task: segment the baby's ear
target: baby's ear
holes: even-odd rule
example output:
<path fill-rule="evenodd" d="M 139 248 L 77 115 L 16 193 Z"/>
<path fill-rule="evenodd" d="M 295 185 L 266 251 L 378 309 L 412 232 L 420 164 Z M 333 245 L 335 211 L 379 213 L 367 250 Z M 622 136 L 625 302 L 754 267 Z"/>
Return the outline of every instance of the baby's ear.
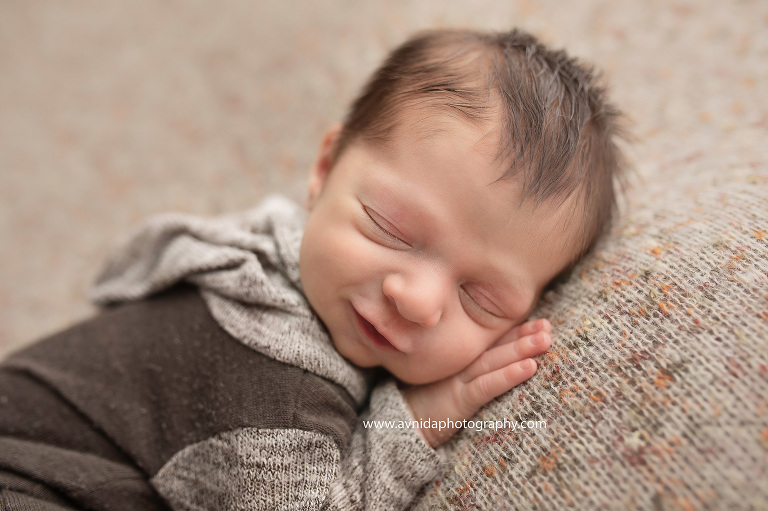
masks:
<path fill-rule="evenodd" d="M 307 209 L 312 210 L 325 184 L 328 175 L 334 163 L 334 158 L 336 149 L 342 129 L 342 124 L 338 123 L 333 125 L 327 130 L 320 147 L 316 160 L 310 169 L 308 183 Z"/>

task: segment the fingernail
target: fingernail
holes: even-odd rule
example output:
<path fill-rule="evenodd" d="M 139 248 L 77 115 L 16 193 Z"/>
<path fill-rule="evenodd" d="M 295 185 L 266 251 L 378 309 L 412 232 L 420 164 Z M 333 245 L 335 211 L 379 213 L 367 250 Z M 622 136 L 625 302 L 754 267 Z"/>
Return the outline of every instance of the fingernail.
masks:
<path fill-rule="evenodd" d="M 546 333 L 541 332 L 536 334 L 531 338 L 531 344 L 534 346 L 540 346 L 544 345 L 547 339 L 547 337 Z"/>
<path fill-rule="evenodd" d="M 535 369 L 536 365 L 534 361 L 531 359 L 526 359 L 528 360 L 521 361 L 520 364 L 521 369 L 526 370 L 528 370 Z"/>

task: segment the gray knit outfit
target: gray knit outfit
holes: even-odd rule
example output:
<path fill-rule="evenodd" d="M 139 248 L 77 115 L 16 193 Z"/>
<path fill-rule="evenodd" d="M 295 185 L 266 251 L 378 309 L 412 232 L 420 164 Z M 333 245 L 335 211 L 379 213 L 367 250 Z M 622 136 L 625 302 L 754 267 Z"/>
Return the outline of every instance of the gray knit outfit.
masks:
<path fill-rule="evenodd" d="M 401 509 L 407 507 L 421 487 L 434 478 L 440 458 L 415 429 L 364 429 L 362 420 L 411 420 L 407 407 L 393 380 L 375 386 L 363 416 L 357 416 L 369 397 L 366 375 L 337 354 L 323 325 L 309 307 L 299 282 L 298 257 L 304 222 L 304 211 L 285 199 L 274 197 L 247 213 L 212 219 L 173 214 L 152 218 L 116 250 L 91 295 L 101 305 L 119 304 L 91 321 L 50 338 L 10 358 L 0 368 L 0 393 L 11 396 L 0 402 L 0 509 L 69 509 L 82 506 L 94 509 L 201 509 Z M 28 430 L 41 419 L 60 423 L 30 435 Z M 28 399 L 51 405 L 27 410 Z"/>

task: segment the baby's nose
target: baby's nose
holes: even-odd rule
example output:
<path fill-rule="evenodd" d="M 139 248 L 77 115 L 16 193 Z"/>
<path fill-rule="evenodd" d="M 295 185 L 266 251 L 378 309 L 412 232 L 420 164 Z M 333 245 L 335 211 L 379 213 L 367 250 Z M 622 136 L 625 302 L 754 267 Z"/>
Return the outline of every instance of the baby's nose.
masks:
<path fill-rule="evenodd" d="M 436 326 L 442 317 L 445 295 L 438 278 L 408 278 L 399 274 L 393 274 L 386 277 L 383 283 L 383 294 L 394 303 L 400 315 L 409 321 L 428 327 Z"/>

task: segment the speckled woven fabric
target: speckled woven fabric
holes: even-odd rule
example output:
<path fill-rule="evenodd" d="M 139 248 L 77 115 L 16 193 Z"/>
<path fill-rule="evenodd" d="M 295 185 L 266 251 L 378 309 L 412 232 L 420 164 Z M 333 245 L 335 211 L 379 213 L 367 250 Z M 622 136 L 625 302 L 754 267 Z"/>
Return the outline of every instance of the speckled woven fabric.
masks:
<path fill-rule="evenodd" d="M 547 429 L 464 431 L 451 446 L 453 461 L 415 509 L 559 509 L 572 506 L 578 509 L 767 509 L 768 503 L 768 368 L 768 176 L 746 169 L 732 169 L 730 176 L 698 174 L 672 180 L 673 191 L 646 196 L 649 206 L 628 214 L 610 239 L 577 267 L 570 281 L 549 293 L 535 314 L 552 318 L 556 329 L 552 350 L 543 357 L 536 377 L 483 410 L 485 420 L 546 420 Z"/>

